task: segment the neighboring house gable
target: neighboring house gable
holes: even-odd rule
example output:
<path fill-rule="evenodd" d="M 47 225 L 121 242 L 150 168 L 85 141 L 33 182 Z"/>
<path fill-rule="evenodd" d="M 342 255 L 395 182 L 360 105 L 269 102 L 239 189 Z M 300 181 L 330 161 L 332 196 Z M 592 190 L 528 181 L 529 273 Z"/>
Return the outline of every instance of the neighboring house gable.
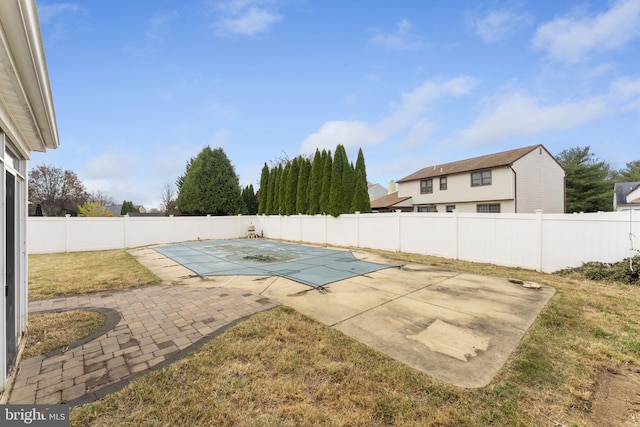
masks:
<path fill-rule="evenodd" d="M 411 197 L 416 211 L 450 211 L 454 209 L 469 212 L 522 212 L 531 213 L 538 208 L 550 213 L 564 213 L 564 170 L 548 151 L 541 144 L 424 168 L 398 181 L 400 197 Z"/>
<path fill-rule="evenodd" d="M 615 211 L 621 211 L 633 209 L 640 209 L 640 181 L 635 182 L 614 183 L 614 195 L 613 206 Z"/>
<path fill-rule="evenodd" d="M 368 184 L 368 192 L 370 201 L 372 201 L 384 196 L 388 194 L 388 190 L 383 186 L 379 184 L 369 183 Z"/>
<path fill-rule="evenodd" d="M 28 319 L 26 237 L 28 180 L 27 173 L 27 162 L 32 151 L 42 151 L 55 148 L 59 145 L 58 133 L 35 0 L 1 0 L 0 5 L 0 163 L 2 170 L 3 205 L 0 212 L 4 262 L 0 267 L 4 291 L 0 293 L 0 385 L 1 403 L 6 397 L 4 391 L 19 359 L 19 350 L 24 343 Z"/>

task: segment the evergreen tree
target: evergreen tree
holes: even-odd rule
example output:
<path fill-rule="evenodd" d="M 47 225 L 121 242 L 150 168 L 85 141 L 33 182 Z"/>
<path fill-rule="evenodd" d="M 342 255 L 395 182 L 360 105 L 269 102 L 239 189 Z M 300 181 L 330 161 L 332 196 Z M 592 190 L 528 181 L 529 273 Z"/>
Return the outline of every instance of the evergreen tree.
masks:
<path fill-rule="evenodd" d="M 284 167 L 280 166 L 281 169 L 280 174 L 280 178 L 278 182 L 278 214 L 282 215 L 286 215 L 286 192 L 288 175 L 291 168 L 291 164 L 287 162 Z"/>
<path fill-rule="evenodd" d="M 138 213 L 139 211 L 134 205 L 132 201 L 128 201 L 124 200 L 121 209 L 120 215 L 125 215 L 129 213 Z"/>
<path fill-rule="evenodd" d="M 258 202 L 255 194 L 254 189 L 252 184 L 246 186 L 242 191 L 242 199 L 244 203 L 245 208 L 244 213 L 250 215 L 255 215 L 258 210 Z"/>
<path fill-rule="evenodd" d="M 322 156 L 317 148 L 311 165 L 308 189 L 308 205 L 307 214 L 312 215 L 320 214 L 320 199 L 322 191 L 322 173 L 323 169 Z"/>
<path fill-rule="evenodd" d="M 270 170 L 269 175 L 268 188 L 266 197 L 267 201 L 265 212 L 266 215 L 271 215 L 275 213 L 278 207 L 275 207 L 277 190 L 276 192 L 277 173 L 277 169 L 275 167 Z"/>
<path fill-rule="evenodd" d="M 336 149 L 334 154 L 331 172 L 331 184 L 330 184 L 328 213 L 335 217 L 336 217 L 343 213 L 344 187 L 343 176 L 345 168 L 345 158 L 346 154 L 343 147 L 340 143 Z"/>
<path fill-rule="evenodd" d="M 612 172 L 612 176 L 614 182 L 636 182 L 640 181 L 640 160 L 630 162 L 626 163 L 626 167 L 620 170 Z"/>
<path fill-rule="evenodd" d="M 371 212 L 370 198 L 368 192 L 368 183 L 366 173 L 366 167 L 363 153 L 361 147 L 358 152 L 355 168 L 355 187 L 351 207 L 351 212 L 356 212 L 367 213 Z"/>
<path fill-rule="evenodd" d="M 185 173 L 177 178 L 176 182 L 176 186 L 179 192 L 181 188 L 184 181 L 184 179 L 195 159 L 196 158 L 191 158 L 187 163 L 186 167 L 185 168 Z"/>
<path fill-rule="evenodd" d="M 324 158 L 323 164 L 322 187 L 320 201 L 320 213 L 325 214 L 329 213 L 330 205 L 330 193 L 332 178 L 332 158 L 331 151 L 325 151 L 324 149 L 322 153 Z"/>
<path fill-rule="evenodd" d="M 232 165 L 222 148 L 211 149 L 207 145 L 187 168 L 177 199 L 178 207 L 183 214 L 202 215 L 208 214 L 215 215 L 235 215 L 241 213 L 242 205 L 241 191 L 238 178 Z"/>
<path fill-rule="evenodd" d="M 259 193 L 259 197 L 258 214 L 265 214 L 267 207 L 267 202 L 269 195 L 269 183 L 270 171 L 265 161 L 261 174 Z"/>
<path fill-rule="evenodd" d="M 555 157 L 565 170 L 566 174 L 565 182 L 566 186 L 566 204 L 565 209 L 567 213 L 576 212 L 612 211 L 613 185 L 609 180 L 610 170 L 609 164 L 596 158 L 590 151 L 590 146 L 582 148 L 576 147 L 563 151 Z"/>
<path fill-rule="evenodd" d="M 306 214 L 308 210 L 309 202 L 309 183 L 311 168 L 311 162 L 309 159 L 301 157 L 300 160 L 300 169 L 298 181 L 296 207 L 296 213 Z"/>
<path fill-rule="evenodd" d="M 355 175 L 356 173 L 355 183 L 355 187 L 350 211 L 353 212 L 370 213 L 371 209 L 370 200 L 368 192 L 368 186 L 366 178 L 364 175 L 364 170 L 356 168 Z"/>
<path fill-rule="evenodd" d="M 287 179 L 285 191 L 286 202 L 285 213 L 287 215 L 292 215 L 296 214 L 297 195 L 297 191 L 300 167 L 299 166 L 300 161 L 301 157 L 297 157 L 288 163 L 289 171 L 287 175 Z"/>
<path fill-rule="evenodd" d="M 342 181 L 342 187 L 343 195 L 341 205 L 341 213 L 352 213 L 351 208 L 354 193 L 355 189 L 355 172 L 353 163 L 349 163 L 347 160 L 344 166 Z"/>

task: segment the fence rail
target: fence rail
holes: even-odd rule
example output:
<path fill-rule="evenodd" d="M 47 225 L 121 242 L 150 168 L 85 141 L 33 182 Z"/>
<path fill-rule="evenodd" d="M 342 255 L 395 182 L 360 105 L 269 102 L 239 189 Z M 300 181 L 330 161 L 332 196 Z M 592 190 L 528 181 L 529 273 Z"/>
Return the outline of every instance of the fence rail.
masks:
<path fill-rule="evenodd" d="M 265 216 L 139 217 L 92 218 L 72 217 L 28 217 L 28 250 L 30 254 L 129 248 L 194 240 L 242 238 L 246 236 L 250 225 L 254 226 L 258 234 L 268 238 L 319 244 L 407 252 L 551 272 L 564 268 L 578 266 L 587 261 L 615 262 L 636 254 L 640 244 L 640 211 L 628 211 L 591 214 L 500 214 L 450 213 L 382 213 L 342 215 L 336 218 L 324 215 Z"/>

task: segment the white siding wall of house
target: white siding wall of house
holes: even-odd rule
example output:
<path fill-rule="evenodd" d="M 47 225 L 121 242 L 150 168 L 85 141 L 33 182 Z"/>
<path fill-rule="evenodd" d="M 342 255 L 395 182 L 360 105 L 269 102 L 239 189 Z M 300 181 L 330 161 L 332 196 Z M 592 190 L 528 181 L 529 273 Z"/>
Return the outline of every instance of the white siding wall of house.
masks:
<path fill-rule="evenodd" d="M 471 186 L 471 171 L 447 176 L 447 190 L 440 190 L 440 177 L 432 177 L 433 192 L 428 194 L 420 194 L 420 180 L 411 181 L 399 183 L 398 191 L 399 197 L 411 196 L 414 206 L 427 205 L 435 204 L 440 212 L 446 211 L 446 205 L 456 205 L 456 209 L 462 212 L 476 212 L 476 204 L 481 203 L 501 203 L 501 213 L 514 213 L 515 180 L 513 171 L 508 167 L 491 168 L 491 185 Z"/>
<path fill-rule="evenodd" d="M 517 184 L 517 213 L 534 213 L 536 209 L 541 209 L 546 213 L 564 213 L 564 182 L 565 172 L 561 167 L 544 148 L 540 147 L 517 160 L 512 167 L 516 174 Z"/>

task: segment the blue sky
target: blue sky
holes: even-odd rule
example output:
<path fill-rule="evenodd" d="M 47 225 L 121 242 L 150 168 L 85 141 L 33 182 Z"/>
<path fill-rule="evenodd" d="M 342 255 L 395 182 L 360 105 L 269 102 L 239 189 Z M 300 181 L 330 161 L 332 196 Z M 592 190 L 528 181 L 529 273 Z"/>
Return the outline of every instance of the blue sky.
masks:
<path fill-rule="evenodd" d="M 242 186 L 253 184 L 257 191 L 262 165 L 286 154 L 289 158 L 342 144 L 353 162 L 360 147 L 364 153 L 369 181 L 385 185 L 426 166 L 541 143 L 554 155 L 567 148 L 590 146 L 593 153 L 617 169 L 640 157 L 640 0 L 556 1 L 293 0 L 157 0 L 67 1 L 37 0 L 61 143 L 59 149 L 33 154 L 31 166 L 45 164 L 74 171 L 89 191 L 106 190 L 118 204 L 126 199 L 149 208 L 159 207 L 164 184 L 173 184 L 184 172 L 186 163 L 206 146 L 222 147 L 237 171 Z"/>

